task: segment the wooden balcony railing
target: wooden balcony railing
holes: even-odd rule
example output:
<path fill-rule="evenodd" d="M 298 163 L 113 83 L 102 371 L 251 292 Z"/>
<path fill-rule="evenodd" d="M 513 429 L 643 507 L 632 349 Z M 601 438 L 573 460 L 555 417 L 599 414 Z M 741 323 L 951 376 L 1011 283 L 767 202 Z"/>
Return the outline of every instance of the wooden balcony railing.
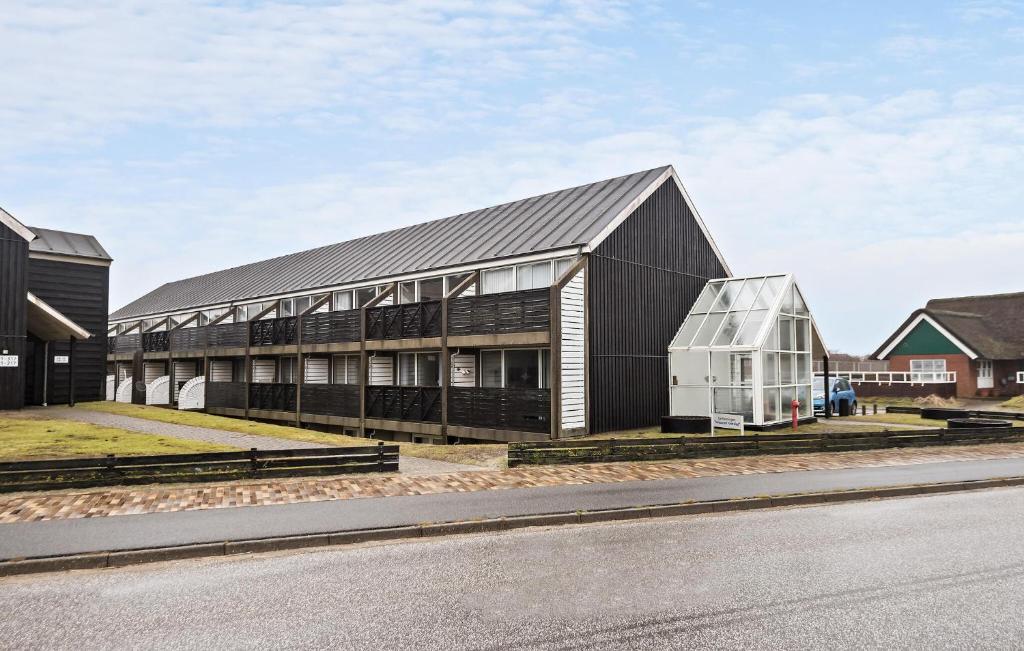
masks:
<path fill-rule="evenodd" d="M 141 334 L 135 334 L 123 334 L 112 337 L 108 337 L 108 351 L 112 353 L 124 353 L 133 352 L 141 348 Z"/>
<path fill-rule="evenodd" d="M 246 345 L 248 322 L 239 322 L 241 323 L 220 324 L 205 326 L 206 333 L 207 345 L 212 348 L 219 347 L 243 347 Z"/>
<path fill-rule="evenodd" d="M 378 386 L 366 386 L 366 417 L 393 420 L 431 422 L 439 423 L 441 419 L 441 389 L 433 387 Z"/>
<path fill-rule="evenodd" d="M 309 314 L 302 317 L 302 339 L 304 344 L 317 344 L 351 342 L 358 342 L 361 336 L 360 327 L 360 309 L 331 312 L 326 312 Z"/>
<path fill-rule="evenodd" d="M 286 345 L 297 343 L 297 317 L 280 317 L 282 318 L 265 319 L 249 322 L 250 332 L 250 346 Z"/>
<path fill-rule="evenodd" d="M 441 335 L 441 301 L 426 301 L 422 302 L 384 306 L 367 309 L 367 340 L 390 340 L 408 338 L 436 337 Z"/>
<path fill-rule="evenodd" d="M 312 384 L 304 383 L 302 387 L 302 413 L 359 418 L 360 414 L 360 388 L 358 384 Z"/>
<path fill-rule="evenodd" d="M 228 408 L 245 409 L 246 384 L 243 382 L 207 382 L 205 385 L 205 399 L 206 407 L 211 408 Z"/>
<path fill-rule="evenodd" d="M 249 387 L 249 409 L 281 411 L 289 411 L 294 412 L 296 408 L 296 384 L 271 383 L 251 383 Z"/>
<path fill-rule="evenodd" d="M 500 334 L 548 330 L 550 326 L 550 290 L 545 288 L 514 292 L 489 294 L 450 299 L 448 309 L 448 336 Z"/>
<path fill-rule="evenodd" d="M 550 389 L 513 389 L 466 387 L 449 387 L 448 392 L 448 423 L 454 425 L 482 428 L 547 433 L 551 428 L 550 416 L 551 402 Z"/>
<path fill-rule="evenodd" d="M 170 336 L 170 342 L 172 350 L 179 351 L 196 350 L 205 348 L 207 343 L 207 327 L 189 327 L 171 331 Z"/>
<path fill-rule="evenodd" d="M 142 333 L 141 340 L 142 350 L 145 352 L 165 352 L 169 351 L 170 335 L 169 331 L 157 331 L 157 332 Z"/>

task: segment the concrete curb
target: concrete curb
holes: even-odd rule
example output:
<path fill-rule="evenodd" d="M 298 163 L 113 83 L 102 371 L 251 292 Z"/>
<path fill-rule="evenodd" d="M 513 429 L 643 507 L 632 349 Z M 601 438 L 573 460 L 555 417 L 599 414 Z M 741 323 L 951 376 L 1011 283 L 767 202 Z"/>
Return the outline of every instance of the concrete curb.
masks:
<path fill-rule="evenodd" d="M 453 522 L 319 534 L 209 543 L 179 546 L 0 561 L 0 577 L 59 571 L 115 567 L 154 562 L 257 553 L 474 533 L 500 532 L 525 528 L 619 521 L 811 505 L 977 490 L 1024 485 L 1024 476 L 955 482 L 758 497 L 637 507 L 609 510 L 535 515 Z"/>

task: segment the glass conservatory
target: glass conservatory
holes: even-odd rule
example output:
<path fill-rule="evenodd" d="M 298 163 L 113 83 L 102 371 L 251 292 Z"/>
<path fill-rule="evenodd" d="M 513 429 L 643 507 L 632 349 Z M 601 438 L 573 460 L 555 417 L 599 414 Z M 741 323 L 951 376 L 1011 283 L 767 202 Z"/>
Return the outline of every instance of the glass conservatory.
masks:
<path fill-rule="evenodd" d="M 804 419 L 813 417 L 812 392 L 812 356 L 822 356 L 826 351 L 806 303 L 791 274 L 711 280 L 707 283 L 669 347 L 671 414 L 675 416 L 709 416 L 714 413 L 743 415 L 745 423 L 755 428 L 786 422 L 791 419 L 791 402 L 800 401 L 799 416 Z"/>

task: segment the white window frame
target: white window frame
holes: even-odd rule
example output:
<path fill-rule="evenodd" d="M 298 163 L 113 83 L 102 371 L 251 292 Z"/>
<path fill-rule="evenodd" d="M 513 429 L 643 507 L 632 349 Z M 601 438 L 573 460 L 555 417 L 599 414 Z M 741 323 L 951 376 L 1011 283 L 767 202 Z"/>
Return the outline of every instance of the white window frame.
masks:
<path fill-rule="evenodd" d="M 548 286 L 553 285 L 558 279 L 556 272 L 559 264 L 565 264 L 565 269 L 569 269 L 575 260 L 572 256 L 564 257 L 530 262 L 483 270 L 481 273 L 480 293 L 488 293 L 483 291 L 484 284 L 483 279 L 483 275 L 489 272 L 495 272 L 512 270 L 512 282 L 514 289 L 509 291 L 526 291 L 519 285 L 519 276 L 521 268 L 532 267 L 546 263 L 549 267 L 551 282 Z M 500 292 L 490 292 L 493 293 L 502 293 Z"/>
<path fill-rule="evenodd" d="M 432 388 L 437 388 L 441 386 L 441 377 L 440 351 L 436 352 L 426 351 L 418 351 L 416 352 L 402 352 L 398 353 L 396 361 L 396 375 L 395 380 L 397 386 L 406 386 Z M 424 384 L 421 375 L 420 357 L 423 355 L 431 355 L 435 354 L 439 356 L 438 371 L 438 376 L 435 384 L 428 385 Z M 406 355 L 413 355 L 413 384 L 401 384 L 402 374 L 402 362 L 401 358 Z"/>
<path fill-rule="evenodd" d="M 336 354 L 331 356 L 330 379 L 330 384 L 360 384 L 359 371 L 360 364 L 356 363 L 355 376 L 351 381 L 348 376 L 349 362 L 349 358 L 359 358 L 359 354 Z M 338 381 L 336 370 L 337 366 L 337 360 L 343 360 L 342 365 L 344 369 L 344 376 L 343 381 Z"/>
<path fill-rule="evenodd" d="M 909 363 L 910 375 L 911 382 L 937 382 L 945 379 L 947 372 L 947 360 L 943 358 L 927 358 L 925 359 L 911 359 Z"/>

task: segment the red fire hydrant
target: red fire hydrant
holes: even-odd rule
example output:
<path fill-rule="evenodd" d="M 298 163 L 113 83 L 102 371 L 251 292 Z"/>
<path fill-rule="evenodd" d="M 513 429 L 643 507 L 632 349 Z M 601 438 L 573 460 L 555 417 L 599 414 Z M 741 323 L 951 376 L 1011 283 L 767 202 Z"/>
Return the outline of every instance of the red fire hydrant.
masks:
<path fill-rule="evenodd" d="M 792 425 L 793 432 L 797 432 L 798 424 L 799 410 L 800 404 L 798 400 L 793 400 L 791 403 Z"/>

